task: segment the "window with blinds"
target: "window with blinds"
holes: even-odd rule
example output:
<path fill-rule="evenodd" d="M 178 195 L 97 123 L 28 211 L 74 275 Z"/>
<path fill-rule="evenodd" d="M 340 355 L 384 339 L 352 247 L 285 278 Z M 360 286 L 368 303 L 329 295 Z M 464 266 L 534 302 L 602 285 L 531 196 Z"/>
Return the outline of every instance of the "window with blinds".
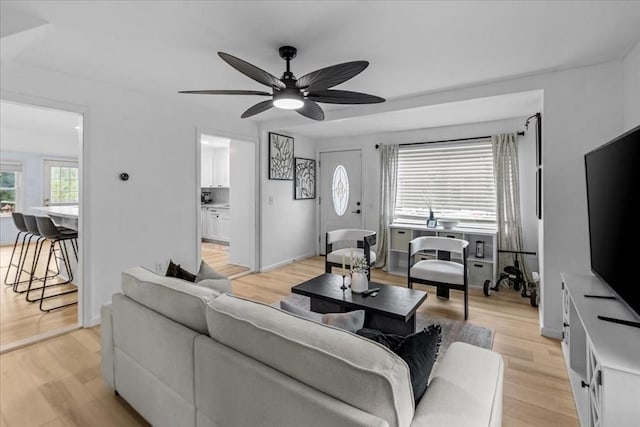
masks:
<path fill-rule="evenodd" d="M 399 220 L 424 222 L 431 208 L 436 218 L 458 218 L 461 224 L 468 223 L 479 225 L 485 224 L 491 225 L 496 223 L 496 197 L 491 139 L 462 142 L 436 143 L 419 145 L 401 146 L 399 150 L 396 205 L 395 216 Z"/>

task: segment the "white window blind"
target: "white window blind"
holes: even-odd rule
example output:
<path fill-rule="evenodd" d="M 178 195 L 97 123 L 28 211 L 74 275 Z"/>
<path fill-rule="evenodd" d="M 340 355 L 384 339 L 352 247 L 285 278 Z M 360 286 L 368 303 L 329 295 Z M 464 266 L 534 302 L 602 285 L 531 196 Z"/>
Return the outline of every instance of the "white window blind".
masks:
<path fill-rule="evenodd" d="M 399 150 L 396 208 L 396 218 L 400 220 L 424 220 L 429 214 L 429 203 L 436 218 L 457 218 L 461 223 L 486 224 L 495 224 L 496 198 L 491 139 L 460 142 L 454 142 L 401 146 Z"/>

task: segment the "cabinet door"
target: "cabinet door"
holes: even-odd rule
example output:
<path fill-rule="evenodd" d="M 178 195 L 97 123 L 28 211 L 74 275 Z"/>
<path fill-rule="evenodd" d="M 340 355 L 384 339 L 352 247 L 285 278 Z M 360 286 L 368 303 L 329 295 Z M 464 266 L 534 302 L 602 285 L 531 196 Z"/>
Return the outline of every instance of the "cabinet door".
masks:
<path fill-rule="evenodd" d="M 201 208 L 201 218 L 200 216 L 201 224 L 201 231 L 202 237 L 206 237 L 208 236 L 207 229 L 207 220 L 206 214 L 207 216 L 207 212 L 206 208 Z"/>
<path fill-rule="evenodd" d="M 210 147 L 203 146 L 201 150 L 201 187 L 209 187 L 213 186 L 213 151 Z"/>
<path fill-rule="evenodd" d="M 220 221 L 220 214 L 213 210 L 211 210 L 209 215 L 210 221 L 210 227 L 211 227 L 210 231 L 211 238 L 214 239 L 219 240 L 220 238 L 220 228 L 221 230 Z"/>
<path fill-rule="evenodd" d="M 231 241 L 230 240 L 230 217 L 228 216 L 220 216 L 220 240 L 227 242 Z"/>

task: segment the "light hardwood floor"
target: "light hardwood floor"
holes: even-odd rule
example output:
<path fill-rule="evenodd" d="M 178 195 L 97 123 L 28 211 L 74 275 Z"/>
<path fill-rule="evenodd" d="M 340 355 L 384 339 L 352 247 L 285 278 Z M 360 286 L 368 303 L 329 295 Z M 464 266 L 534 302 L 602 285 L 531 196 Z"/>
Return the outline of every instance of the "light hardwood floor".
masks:
<path fill-rule="evenodd" d="M 41 334 L 45 334 L 63 328 L 71 327 L 77 323 L 77 304 L 47 313 L 41 312 L 37 303 L 26 302 L 25 294 L 14 293 L 11 286 L 6 286 L 4 280 L 9 264 L 13 245 L 0 247 L 0 276 L 2 283 L 0 290 L 0 347 L 26 339 Z M 61 304 L 77 300 L 78 293 L 73 293 L 51 300 L 53 304 Z M 46 245 L 41 254 L 37 276 L 43 276 L 44 272 L 43 266 L 46 262 L 48 254 Z M 74 285 L 61 285 L 48 290 L 45 295 L 55 292 L 74 289 Z M 27 258 L 27 265 L 30 265 L 34 252 L 34 245 L 31 245 L 28 252 L 31 256 Z M 7 282 L 13 283 L 15 268 L 12 267 Z M 41 287 L 41 282 L 34 282 L 33 287 Z M 30 295 L 32 299 L 39 296 L 37 292 Z M 19 289 L 26 289 L 27 284 L 21 284 Z M 28 278 L 27 274 L 22 274 L 22 280 Z M 57 278 L 51 282 L 58 282 Z"/>
<path fill-rule="evenodd" d="M 140 426 L 148 425 L 127 404 L 104 386 L 100 377 L 100 354 L 99 327 L 77 331 L 21 349 L 0 356 L 0 426 Z M 514 291 L 503 291 L 486 298 L 480 289 L 472 289 L 470 297 L 470 322 L 492 328 L 496 331 L 493 349 L 503 354 L 505 365 L 503 425 L 510 426 L 577 426 L 578 422 L 560 348 L 559 342 L 541 337 L 538 330 L 538 312 Z M 313 257 L 266 273 L 247 275 L 233 281 L 234 294 L 272 304 L 290 293 L 290 287 L 323 272 L 323 257 Z M 455 319 L 462 319 L 462 299 L 459 292 L 452 292 L 451 300 L 439 300 L 434 297 L 435 292 L 427 287 L 431 294 L 419 311 Z M 375 270 L 372 280 L 404 286 L 404 279 Z"/>
<path fill-rule="evenodd" d="M 219 272 L 229 277 L 233 277 L 248 272 L 249 268 L 244 267 L 229 263 L 229 246 L 203 242 L 201 246 L 201 258 L 208 264 Z"/>

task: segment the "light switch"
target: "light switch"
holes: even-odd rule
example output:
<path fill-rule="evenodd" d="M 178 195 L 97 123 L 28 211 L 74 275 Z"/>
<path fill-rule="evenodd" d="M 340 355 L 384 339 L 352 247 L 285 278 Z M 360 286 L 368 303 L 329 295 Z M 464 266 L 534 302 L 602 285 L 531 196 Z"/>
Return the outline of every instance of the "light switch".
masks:
<path fill-rule="evenodd" d="M 271 194 L 268 198 L 268 201 L 269 205 L 273 205 L 273 197 Z"/>

